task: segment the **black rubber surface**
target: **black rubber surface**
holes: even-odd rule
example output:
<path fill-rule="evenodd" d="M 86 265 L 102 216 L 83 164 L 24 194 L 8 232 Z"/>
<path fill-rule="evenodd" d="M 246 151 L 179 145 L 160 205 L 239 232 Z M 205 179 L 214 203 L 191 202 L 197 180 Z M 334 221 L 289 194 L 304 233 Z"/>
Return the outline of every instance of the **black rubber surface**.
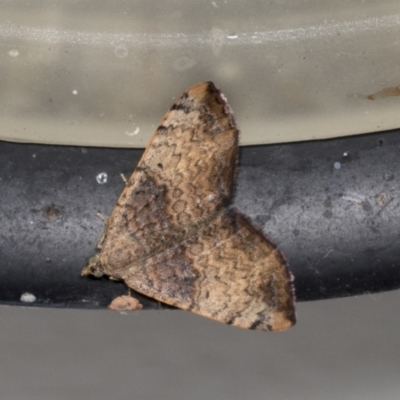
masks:
<path fill-rule="evenodd" d="M 253 218 L 278 245 L 286 257 L 295 278 L 297 301 L 323 299 L 396 289 L 400 287 L 400 249 L 399 245 L 400 223 L 400 130 L 382 133 L 325 141 L 251 147 L 241 149 L 240 169 L 235 206 Z M 95 246 L 103 231 L 103 222 L 96 214 L 108 216 L 124 186 L 120 174 L 130 175 L 144 150 L 87 148 L 18 144 L 0 142 L 0 303 L 29 305 L 21 299 L 30 299 L 24 293 L 34 294 L 34 302 L 30 304 L 58 307 L 106 307 L 115 296 L 128 293 L 123 283 L 81 277 L 80 272 L 90 256 L 95 253 Z M 146 308 L 163 308 L 158 302 L 138 296 Z"/>

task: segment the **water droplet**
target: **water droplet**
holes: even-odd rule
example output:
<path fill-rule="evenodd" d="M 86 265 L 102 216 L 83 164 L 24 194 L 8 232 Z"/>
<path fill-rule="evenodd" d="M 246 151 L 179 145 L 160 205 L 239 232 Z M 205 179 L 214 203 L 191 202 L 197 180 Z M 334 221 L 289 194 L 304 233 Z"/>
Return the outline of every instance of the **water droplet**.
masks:
<path fill-rule="evenodd" d="M 36 301 L 36 297 L 33 294 L 26 292 L 21 295 L 20 300 L 22 302 L 28 303 L 32 303 Z"/>
<path fill-rule="evenodd" d="M 96 177 L 96 179 L 99 184 L 103 184 L 107 183 L 108 176 L 107 173 L 103 172 L 101 173 L 99 173 Z"/>
<path fill-rule="evenodd" d="M 125 134 L 128 136 L 133 136 L 137 135 L 140 131 L 140 129 L 141 128 L 137 127 L 136 128 L 133 132 L 129 131 L 125 131 Z"/>
<path fill-rule="evenodd" d="M 127 56 L 129 52 L 127 48 L 124 44 L 120 44 L 116 46 L 114 51 L 115 55 L 119 58 L 123 58 L 127 57 Z"/>

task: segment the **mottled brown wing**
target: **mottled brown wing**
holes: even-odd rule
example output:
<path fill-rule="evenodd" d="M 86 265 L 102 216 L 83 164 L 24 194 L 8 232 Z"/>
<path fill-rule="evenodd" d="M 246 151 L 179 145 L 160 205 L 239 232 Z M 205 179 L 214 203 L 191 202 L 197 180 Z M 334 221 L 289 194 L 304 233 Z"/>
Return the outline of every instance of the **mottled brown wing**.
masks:
<path fill-rule="evenodd" d="M 103 238 L 100 254 L 92 258 L 82 274 L 105 275 L 124 280 L 126 284 L 137 291 L 166 303 L 239 327 L 263 330 L 285 330 L 295 322 L 293 292 L 290 273 L 282 256 L 272 243 L 239 212 L 227 209 L 233 194 L 238 148 L 238 132 L 230 109 L 224 97 L 212 83 L 201 83 L 190 88 L 174 105 L 164 118 L 119 199 L 108 221 Z"/>
<path fill-rule="evenodd" d="M 100 256 L 100 261 L 106 274 L 119 278 L 124 267 L 131 263 L 155 253 L 169 245 L 180 240 L 202 223 L 212 217 L 220 209 L 230 203 L 233 194 L 238 148 L 238 131 L 230 109 L 225 98 L 212 83 L 201 83 L 192 87 L 180 97 L 163 119 L 119 199 L 107 223 Z"/>
<path fill-rule="evenodd" d="M 291 276 L 282 255 L 270 241 L 241 214 L 233 210 L 227 210 L 219 213 L 212 222 L 203 226 L 191 236 L 175 244 L 144 260 L 132 263 L 126 271 L 122 278 L 128 286 L 137 291 L 165 303 L 200 314 L 213 319 L 242 328 L 277 331 L 284 330 L 295 324 L 294 303 Z"/>

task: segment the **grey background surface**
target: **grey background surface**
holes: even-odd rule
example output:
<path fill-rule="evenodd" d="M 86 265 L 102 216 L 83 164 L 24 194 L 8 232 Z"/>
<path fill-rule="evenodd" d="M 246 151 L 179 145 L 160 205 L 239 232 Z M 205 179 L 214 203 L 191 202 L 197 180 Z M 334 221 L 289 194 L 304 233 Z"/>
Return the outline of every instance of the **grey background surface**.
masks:
<path fill-rule="evenodd" d="M 398 400 L 400 391 L 400 320 L 400 291 L 350 298 L 297 304 L 298 324 L 288 332 L 271 334 L 237 329 L 182 311 L 142 311 L 126 314 L 108 311 L 44 309 L 0 306 L 0 399 L 24 400 L 109 399 L 302 399 L 363 399 Z"/>

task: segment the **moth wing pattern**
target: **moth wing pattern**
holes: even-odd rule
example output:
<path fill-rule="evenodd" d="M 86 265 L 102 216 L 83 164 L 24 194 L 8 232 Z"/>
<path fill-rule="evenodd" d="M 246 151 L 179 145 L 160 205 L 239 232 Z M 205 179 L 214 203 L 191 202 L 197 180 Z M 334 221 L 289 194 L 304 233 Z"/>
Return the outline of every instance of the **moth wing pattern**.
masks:
<path fill-rule="evenodd" d="M 214 215 L 217 211 L 230 203 L 233 194 L 238 152 L 238 131 L 230 109 L 224 97 L 212 83 L 202 83 L 192 87 L 180 97 L 163 119 L 119 199 L 108 221 L 102 246 L 101 261 L 103 266 L 107 266 L 105 273 L 111 272 L 115 274 L 121 268 L 136 260 L 144 258 L 173 242 L 181 239 L 191 229 Z"/>
<path fill-rule="evenodd" d="M 165 303 L 238 327 L 252 329 L 278 331 L 285 330 L 295 323 L 294 306 L 291 285 L 291 276 L 279 251 L 247 218 L 235 210 L 227 210 L 220 213 L 210 224 L 206 224 L 193 235 L 180 243 L 169 247 L 140 263 L 133 263 L 127 270 L 123 278 L 127 285 L 137 291 Z"/>
<path fill-rule="evenodd" d="M 106 225 L 99 254 L 92 258 L 81 274 L 99 276 L 104 274 L 123 281 L 134 290 L 168 304 L 242 328 L 277 331 L 286 329 L 295 323 L 294 294 L 291 275 L 281 253 L 252 222 L 236 210 L 228 208 L 232 200 L 236 175 L 238 152 L 238 130 L 231 110 L 223 94 L 210 82 L 196 84 L 183 94 L 166 114 L 121 195 Z"/>

